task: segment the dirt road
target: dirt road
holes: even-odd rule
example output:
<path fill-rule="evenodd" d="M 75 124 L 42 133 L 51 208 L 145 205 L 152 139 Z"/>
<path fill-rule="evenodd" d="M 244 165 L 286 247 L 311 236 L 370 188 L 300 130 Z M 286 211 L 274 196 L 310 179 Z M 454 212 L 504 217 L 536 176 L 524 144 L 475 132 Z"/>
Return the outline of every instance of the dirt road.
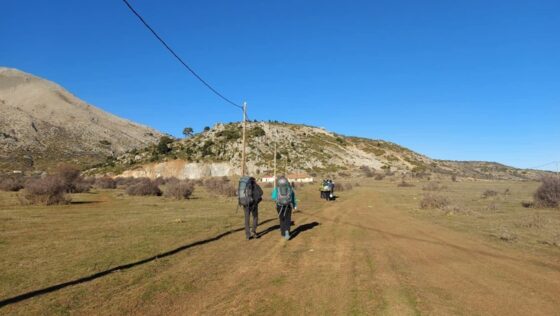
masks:
<path fill-rule="evenodd" d="M 80 314 L 150 314 L 154 315 L 295 314 L 371 314 L 394 315 L 424 314 L 437 315 L 558 315 L 560 311 L 560 258 L 539 253 L 532 254 L 494 243 L 477 236 L 458 232 L 414 217 L 394 207 L 395 202 L 369 188 L 362 187 L 344 194 L 344 198 L 334 202 L 322 202 L 309 191 L 301 211 L 294 214 L 294 238 L 286 243 L 277 231 L 277 220 L 266 221 L 260 226 L 261 236 L 258 240 L 244 241 L 243 232 L 238 231 L 158 260 L 36 298 L 48 301 L 56 296 L 72 301 L 87 296 L 88 301 L 73 312 Z M 9 311 L 24 313 L 26 301 L 10 306 Z M 271 219 L 273 214 L 270 210 L 262 212 L 262 220 Z"/>
<path fill-rule="evenodd" d="M 240 235 L 233 235 L 187 254 L 165 273 L 173 273 L 178 269 L 191 276 L 193 289 L 189 295 L 162 298 L 165 303 L 156 305 L 150 310 L 136 310 L 140 313 L 205 314 L 287 314 L 380 314 L 397 315 L 420 314 L 447 315 L 451 314 L 526 315 L 552 315 L 560 313 L 560 263 L 558 258 L 541 257 L 503 248 L 472 236 L 463 234 L 416 219 L 395 209 L 376 193 L 362 189 L 351 192 L 345 200 L 304 210 L 294 216 L 298 228 L 296 237 L 288 242 L 282 241 L 277 230 L 267 233 L 258 240 L 239 243 Z M 263 228 L 274 226 L 277 222 L 269 222 Z"/>

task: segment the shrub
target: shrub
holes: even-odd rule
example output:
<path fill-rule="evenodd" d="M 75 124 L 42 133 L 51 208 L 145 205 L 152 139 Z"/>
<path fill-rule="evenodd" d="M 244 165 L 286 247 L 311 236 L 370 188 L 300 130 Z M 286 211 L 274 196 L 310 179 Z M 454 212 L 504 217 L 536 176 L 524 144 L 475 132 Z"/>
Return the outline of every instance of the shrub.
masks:
<path fill-rule="evenodd" d="M 420 207 L 423 209 L 442 209 L 449 205 L 449 201 L 446 197 L 442 196 L 435 195 L 429 194 L 425 194 L 423 198 L 420 202 Z"/>
<path fill-rule="evenodd" d="M 232 197 L 236 196 L 236 188 L 230 181 L 227 177 L 223 177 L 219 178 L 211 178 L 204 180 L 203 184 L 208 190 L 210 192 L 217 195 L 222 195 L 228 197 Z"/>
<path fill-rule="evenodd" d="M 48 177 L 30 180 L 26 183 L 23 197 L 28 203 L 35 204 L 53 205 L 54 204 L 67 204 L 71 201 L 66 195 L 67 187 L 61 177 L 55 176 L 46 176 Z"/>
<path fill-rule="evenodd" d="M 0 181 L 0 190 L 5 191 L 17 191 L 21 190 L 24 186 L 23 179 L 23 177 L 19 176 L 8 176 L 10 177 L 1 178 Z"/>
<path fill-rule="evenodd" d="M 96 187 L 103 189 L 116 189 L 117 185 L 117 182 L 113 179 L 110 177 L 106 176 L 101 178 L 96 179 L 95 184 Z"/>
<path fill-rule="evenodd" d="M 425 185 L 422 189 L 422 190 L 427 191 L 440 191 L 445 189 L 446 187 L 436 182 L 429 182 L 429 183 Z"/>
<path fill-rule="evenodd" d="M 67 164 L 63 164 L 58 167 L 55 172 L 55 176 L 59 178 L 64 185 L 67 193 L 74 193 L 78 182 L 82 180 L 79 169 L 73 166 Z"/>
<path fill-rule="evenodd" d="M 548 207 L 552 208 L 560 206 L 560 177 L 546 176 L 542 178 L 540 187 L 536 191 L 533 197 L 535 206 L 540 207 Z"/>
<path fill-rule="evenodd" d="M 92 186 L 89 182 L 85 181 L 80 181 L 76 182 L 72 185 L 72 189 L 71 193 L 83 193 L 88 192 L 90 191 Z"/>
<path fill-rule="evenodd" d="M 374 175 L 374 171 L 369 167 L 364 165 L 360 167 L 360 171 L 362 172 L 365 177 L 373 177 Z"/>
<path fill-rule="evenodd" d="M 406 182 L 403 178 L 400 183 L 396 186 L 401 187 L 413 187 L 416 185 Z"/>
<path fill-rule="evenodd" d="M 451 181 L 456 182 L 457 182 L 457 177 L 454 173 L 451 177 Z"/>
<path fill-rule="evenodd" d="M 167 136 L 162 136 L 160 139 L 158 144 L 157 145 L 157 153 L 161 154 L 165 154 L 171 151 L 171 150 L 168 145 L 172 143 L 173 143 L 173 139 Z"/>
<path fill-rule="evenodd" d="M 385 176 L 386 175 L 380 174 L 376 174 L 374 178 L 374 180 L 379 180 L 377 181 L 382 180 L 383 180 Z"/>
<path fill-rule="evenodd" d="M 147 195 L 161 196 L 162 192 L 154 181 L 144 178 L 137 183 L 130 185 L 126 190 L 127 195 L 139 196 L 149 196 Z"/>
<path fill-rule="evenodd" d="M 118 177 L 115 179 L 117 186 L 117 187 L 121 187 L 126 188 L 132 185 L 138 184 L 139 183 L 145 180 L 149 180 L 148 178 L 142 177 L 138 178 L 130 177 Z"/>
<path fill-rule="evenodd" d="M 167 181 L 168 180 L 162 177 L 158 177 L 152 181 L 158 186 L 165 185 Z M 169 179 L 171 179 L 170 177 Z"/>
<path fill-rule="evenodd" d="M 194 190 L 194 184 L 190 181 L 184 180 L 182 181 L 169 181 L 165 187 L 165 191 L 164 195 L 167 197 L 171 197 L 179 200 L 182 199 L 189 199 L 192 194 L 193 194 Z"/>
<path fill-rule="evenodd" d="M 482 194 L 482 198 L 486 198 L 493 197 L 498 195 L 498 192 L 494 190 L 486 189 L 488 190 L 485 190 Z"/>

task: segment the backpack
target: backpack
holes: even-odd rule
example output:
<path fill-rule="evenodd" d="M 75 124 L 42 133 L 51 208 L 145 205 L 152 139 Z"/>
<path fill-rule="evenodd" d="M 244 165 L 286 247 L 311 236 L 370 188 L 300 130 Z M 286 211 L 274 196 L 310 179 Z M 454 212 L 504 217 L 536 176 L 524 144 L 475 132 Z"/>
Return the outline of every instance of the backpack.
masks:
<path fill-rule="evenodd" d="M 292 200 L 292 188 L 288 181 L 285 177 L 279 177 L 277 183 L 277 197 L 276 201 L 277 205 L 283 206 L 287 206 L 292 205 L 293 201 Z"/>
<path fill-rule="evenodd" d="M 254 201 L 254 196 L 253 191 L 255 183 L 255 179 L 251 177 L 247 176 L 245 176 L 240 178 L 239 182 L 238 191 L 238 197 L 239 205 L 246 206 L 250 206 Z"/>

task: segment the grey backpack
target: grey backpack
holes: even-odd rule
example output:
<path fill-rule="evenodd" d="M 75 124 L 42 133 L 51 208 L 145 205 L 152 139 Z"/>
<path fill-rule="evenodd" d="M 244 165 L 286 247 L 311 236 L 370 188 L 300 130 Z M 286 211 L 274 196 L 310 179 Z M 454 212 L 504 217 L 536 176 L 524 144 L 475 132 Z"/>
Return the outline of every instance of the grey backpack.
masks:
<path fill-rule="evenodd" d="M 293 204 L 292 197 L 292 190 L 293 190 L 288 180 L 284 177 L 279 177 L 277 181 L 277 197 L 276 201 L 277 205 L 284 206 L 292 205 Z"/>

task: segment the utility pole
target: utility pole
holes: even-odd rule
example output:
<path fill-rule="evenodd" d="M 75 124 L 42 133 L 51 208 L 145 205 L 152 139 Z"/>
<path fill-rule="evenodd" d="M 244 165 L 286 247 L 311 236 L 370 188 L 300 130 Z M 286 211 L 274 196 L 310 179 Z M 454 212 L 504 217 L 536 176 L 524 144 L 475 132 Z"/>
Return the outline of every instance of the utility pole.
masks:
<path fill-rule="evenodd" d="M 275 141 L 274 146 L 274 161 L 273 172 L 274 188 L 276 188 L 276 175 L 277 157 L 277 145 Z"/>
<path fill-rule="evenodd" d="M 242 134 L 242 139 L 243 137 L 242 143 L 243 141 L 242 148 L 242 153 L 241 172 L 241 176 L 245 176 L 246 174 L 246 124 L 246 120 L 247 114 L 246 116 L 247 105 L 245 101 L 243 103 L 243 113 Z"/>

